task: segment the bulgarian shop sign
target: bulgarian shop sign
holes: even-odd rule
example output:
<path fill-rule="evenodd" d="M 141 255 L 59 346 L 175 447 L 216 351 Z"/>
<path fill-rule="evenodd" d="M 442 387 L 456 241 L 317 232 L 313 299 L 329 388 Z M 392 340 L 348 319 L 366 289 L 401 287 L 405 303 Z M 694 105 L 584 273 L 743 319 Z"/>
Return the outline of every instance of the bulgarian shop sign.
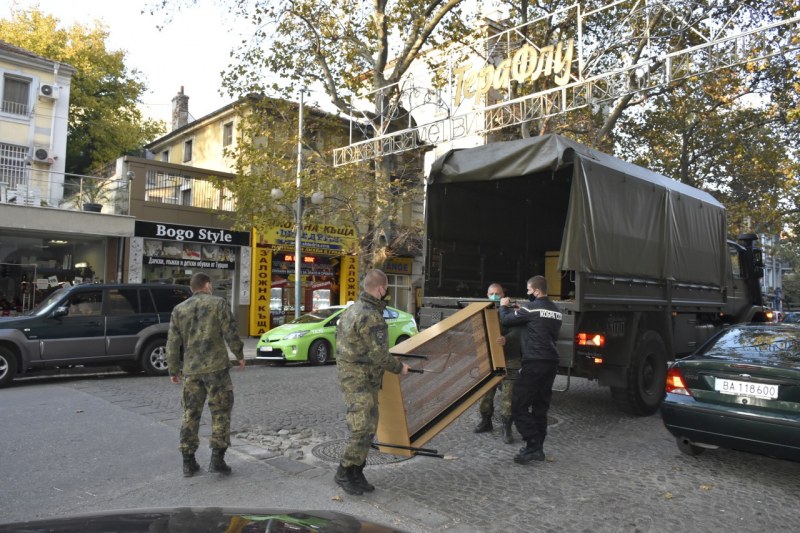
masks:
<path fill-rule="evenodd" d="M 250 232 L 234 231 L 224 229 L 198 226 L 191 226 L 168 223 L 135 221 L 135 236 L 182 242 L 194 242 L 207 244 L 237 246 L 250 246 Z"/>
<path fill-rule="evenodd" d="M 234 270 L 236 266 L 237 248 L 241 246 L 249 246 L 250 232 L 241 232 L 215 228 L 179 225 L 175 224 L 135 221 L 135 235 L 143 238 L 143 264 L 149 266 L 162 266 L 205 269 Z"/>
<path fill-rule="evenodd" d="M 304 254 L 342 255 L 355 252 L 358 248 L 358 239 L 355 229 L 350 226 L 342 226 L 330 224 L 319 224 L 312 223 L 304 225 L 301 235 L 301 247 Z M 296 235 L 293 223 L 288 222 L 272 228 L 259 237 L 259 243 L 270 245 L 275 251 L 294 251 L 296 244 Z"/>

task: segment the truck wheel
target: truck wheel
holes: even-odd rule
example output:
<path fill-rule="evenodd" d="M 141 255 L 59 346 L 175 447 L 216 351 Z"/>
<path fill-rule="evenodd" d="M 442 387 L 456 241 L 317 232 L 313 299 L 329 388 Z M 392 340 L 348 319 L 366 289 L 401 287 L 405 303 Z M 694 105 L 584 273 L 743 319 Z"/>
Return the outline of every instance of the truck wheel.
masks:
<path fill-rule="evenodd" d="M 317 339 L 309 346 L 308 359 L 312 365 L 324 365 L 330 360 L 331 354 L 331 347 L 324 339 Z"/>
<path fill-rule="evenodd" d="M 168 373 L 168 366 L 166 354 L 166 339 L 160 338 L 148 342 L 143 351 L 141 362 L 142 369 L 147 374 L 153 376 L 166 376 Z"/>
<path fill-rule="evenodd" d="M 655 331 L 646 331 L 636 343 L 626 375 L 626 388 L 611 388 L 612 396 L 618 408 L 624 412 L 639 416 L 651 415 L 656 412 L 665 395 L 665 384 L 667 365 L 666 349 L 660 336 Z"/>
<path fill-rule="evenodd" d="M 6 348 L 0 347 L 0 387 L 4 387 L 10 384 L 17 372 L 17 361 L 13 353 Z"/>

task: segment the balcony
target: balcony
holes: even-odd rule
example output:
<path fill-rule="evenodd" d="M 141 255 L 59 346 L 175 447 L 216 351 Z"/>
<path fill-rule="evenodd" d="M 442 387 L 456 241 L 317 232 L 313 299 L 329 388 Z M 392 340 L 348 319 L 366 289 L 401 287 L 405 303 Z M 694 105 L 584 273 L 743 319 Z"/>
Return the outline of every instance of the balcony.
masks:
<path fill-rule="evenodd" d="M 34 166 L 0 165 L 0 204 L 13 204 L 21 206 L 47 208 L 75 211 L 85 211 L 116 215 L 139 215 L 131 211 L 131 204 L 165 207 L 180 206 L 208 211 L 234 211 L 235 205 L 230 190 L 215 183 L 214 177 L 233 179 L 231 175 L 213 176 L 207 172 L 193 168 L 160 163 L 150 160 L 126 157 L 121 158 L 111 165 L 99 176 L 87 176 L 43 170 Z"/>

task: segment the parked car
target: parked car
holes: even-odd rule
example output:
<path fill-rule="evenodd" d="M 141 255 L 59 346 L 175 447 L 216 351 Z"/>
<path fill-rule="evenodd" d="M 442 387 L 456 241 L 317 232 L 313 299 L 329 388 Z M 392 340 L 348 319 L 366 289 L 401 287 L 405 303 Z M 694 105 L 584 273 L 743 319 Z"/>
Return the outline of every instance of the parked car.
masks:
<path fill-rule="evenodd" d="M 333 511 L 278 510 L 263 508 L 182 507 L 174 508 L 137 509 L 101 512 L 40 519 L 22 522 L 0 524 L 0 533 L 106 533 L 110 531 L 123 531 L 131 533 L 139 533 L 178 531 L 200 531 L 208 533 L 246 532 L 347 533 L 363 532 L 382 533 L 403 533 L 401 530 L 358 518 L 349 514 Z"/>
<path fill-rule="evenodd" d="M 308 361 L 316 365 L 321 365 L 335 359 L 335 328 L 341 314 L 348 306 L 332 306 L 327 308 L 313 311 L 290 322 L 269 330 L 260 337 L 256 347 L 256 359 L 283 362 L 299 362 Z M 418 332 L 413 315 L 391 307 L 385 307 L 384 317 L 388 325 L 389 346 L 393 346 L 409 338 Z"/>
<path fill-rule="evenodd" d="M 788 312 L 783 315 L 781 322 L 789 324 L 790 323 L 796 324 L 800 324 L 800 312 Z"/>
<path fill-rule="evenodd" d="M 698 455 L 708 448 L 722 447 L 800 461 L 800 326 L 788 324 L 748 324 L 732 326 L 719 332 L 691 356 L 674 362 L 668 370 L 665 399 L 660 408 L 665 426 L 676 439 L 679 450 L 690 455 Z"/>
<path fill-rule="evenodd" d="M 147 284 L 86 284 L 66 287 L 54 292 L 28 315 L 0 318 L 0 387 L 10 384 L 14 378 L 35 370 L 57 367 L 109 365 L 118 365 L 127 371 L 136 372 L 143 371 L 151 375 L 166 375 L 168 371 L 165 348 L 170 316 L 174 306 L 192 296 L 189 287 L 181 285 Z"/>

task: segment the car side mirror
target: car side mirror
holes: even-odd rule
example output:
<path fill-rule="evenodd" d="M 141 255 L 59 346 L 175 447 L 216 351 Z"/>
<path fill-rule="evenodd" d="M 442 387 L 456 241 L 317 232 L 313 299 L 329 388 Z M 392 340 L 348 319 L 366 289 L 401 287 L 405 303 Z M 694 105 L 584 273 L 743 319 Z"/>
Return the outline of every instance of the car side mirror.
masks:
<path fill-rule="evenodd" d="M 61 306 L 59 307 L 58 307 L 52 312 L 51 317 L 53 318 L 57 318 L 68 315 L 68 307 L 66 306 Z"/>

